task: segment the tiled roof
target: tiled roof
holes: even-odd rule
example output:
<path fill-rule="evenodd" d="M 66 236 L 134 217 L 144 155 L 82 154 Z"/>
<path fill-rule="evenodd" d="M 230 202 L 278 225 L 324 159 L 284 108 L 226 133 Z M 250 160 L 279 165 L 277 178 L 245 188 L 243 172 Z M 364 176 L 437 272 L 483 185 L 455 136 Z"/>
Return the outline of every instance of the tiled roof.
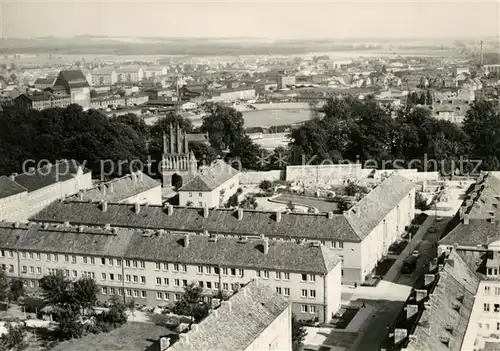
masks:
<path fill-rule="evenodd" d="M 70 199 L 78 200 L 81 195 L 83 200 L 115 202 L 120 202 L 141 193 L 161 186 L 161 184 L 145 174 L 141 173 L 139 174 L 130 174 L 120 178 L 109 181 L 110 182 L 103 183 L 93 188 L 81 192 L 80 195 L 73 195 Z"/>
<path fill-rule="evenodd" d="M 500 342 L 486 342 L 483 351 L 500 351 Z"/>
<path fill-rule="evenodd" d="M 498 220 L 493 223 L 487 220 L 475 219 L 470 219 L 468 224 L 460 223 L 447 235 L 439 242 L 442 245 L 454 245 L 456 242 L 460 246 L 468 246 L 475 247 L 478 245 L 487 245 L 493 242 L 500 240 L 500 224 Z"/>
<path fill-rule="evenodd" d="M 192 330 L 187 333 L 187 341 L 180 340 L 172 345 L 168 350 L 177 351 L 198 351 L 202 350 L 219 351 L 228 351 L 245 350 L 268 327 L 288 308 L 290 303 L 275 293 L 271 287 L 252 281 L 230 298 L 228 302 L 224 302 L 198 325 L 196 330 Z"/>
<path fill-rule="evenodd" d="M 217 160 L 214 164 L 207 169 L 200 172 L 190 181 L 178 191 L 210 191 L 214 190 L 227 181 L 239 174 L 240 173 L 222 160 Z"/>
<path fill-rule="evenodd" d="M 143 230 L 129 229 L 84 228 L 81 233 L 78 227 L 62 224 L 45 227 L 38 225 L 21 225 L 16 229 L 12 223 L 0 223 L 0 245 L 4 248 L 13 248 L 20 250 L 74 254 L 120 257 L 153 261 L 163 261 L 194 265 L 215 265 L 268 270 L 281 270 L 319 274 L 327 274 L 341 261 L 332 249 L 311 244 L 303 245 L 288 241 L 278 241 L 268 240 L 268 252 L 264 253 L 264 239 L 242 241 L 237 238 L 218 237 L 215 241 L 206 235 L 187 235 L 188 239 L 186 243 L 186 235 L 158 232 L 145 234 Z"/>
<path fill-rule="evenodd" d="M 347 219 L 358 236 L 362 239 L 369 235 L 372 231 L 399 203 L 414 188 L 414 184 L 409 180 L 397 174 L 393 174 L 374 189 L 357 203 L 355 207 L 359 208 L 359 213 L 354 213 L 355 208 L 351 208 L 346 216 Z"/>
<path fill-rule="evenodd" d="M 90 86 L 82 71 L 80 70 L 63 70 L 61 71 L 60 72 L 60 76 L 66 81 L 69 86 L 70 89 L 75 88 L 90 87 Z"/>
<path fill-rule="evenodd" d="M 269 249 L 267 253 L 263 252 L 263 240 L 248 240 L 244 242 L 234 237 L 217 237 L 215 241 L 204 235 L 189 235 L 189 243 L 186 248 L 185 235 L 168 233 L 160 234 L 150 236 L 134 235 L 125 256 L 131 258 L 144 259 L 202 265 L 217 265 L 234 267 L 251 268 L 266 270 L 283 270 L 301 272 L 309 272 L 319 274 L 326 274 L 340 262 L 340 258 L 336 255 L 332 249 L 318 245 L 314 247 L 311 243 L 302 245 L 289 241 L 268 240 Z"/>
<path fill-rule="evenodd" d="M 438 283 L 429 300 L 431 304 L 430 308 L 424 310 L 413 335 L 417 337 L 410 341 L 406 349 L 408 351 L 439 351 L 460 350 L 462 345 L 467 328 L 474 303 L 475 295 L 479 285 L 479 280 L 475 273 L 470 270 L 467 265 L 454 250 L 448 257 L 449 261 L 445 263 L 444 269 L 440 274 Z M 462 303 L 457 299 L 463 295 Z M 457 311 L 454 307 L 459 305 L 460 309 Z M 447 328 L 453 328 L 451 333 Z M 449 346 L 445 344 L 445 337 Z"/>
<path fill-rule="evenodd" d="M 78 168 L 82 166 L 75 160 L 70 160 L 66 161 L 60 161 L 59 163 L 37 169 L 32 172 L 27 172 L 14 177 L 15 182 L 19 184 L 30 192 L 34 191 L 61 181 L 65 181 L 71 179 L 78 172 Z M 86 167 L 82 167 L 83 174 L 90 172 Z"/>
<path fill-rule="evenodd" d="M 1 199 L 21 193 L 27 191 L 26 189 L 9 178 L 10 177 L 4 176 L 0 176 L 0 199 Z"/>
<path fill-rule="evenodd" d="M 50 85 L 54 83 L 55 79 L 55 77 L 49 77 L 45 78 L 39 78 L 36 80 L 35 80 L 34 84 L 44 84 Z"/>
<path fill-rule="evenodd" d="M 125 67 L 117 68 L 116 71 L 118 73 L 138 73 L 139 69 L 140 69 L 139 67 L 131 66 L 123 66 Z"/>
<path fill-rule="evenodd" d="M 102 211 L 98 203 L 72 201 L 64 202 L 57 201 L 33 216 L 32 221 L 43 222 L 60 222 L 69 221 L 74 224 L 103 225 L 107 223 L 116 226 L 157 229 L 164 229 L 176 231 L 201 232 L 207 230 L 212 233 L 255 236 L 262 234 L 270 237 L 285 238 L 307 238 L 313 240 L 333 240 L 359 242 L 359 239 L 344 215 L 334 215 L 330 218 L 323 214 L 282 213 L 280 222 L 276 221 L 275 212 L 244 210 L 242 219 L 238 220 L 237 211 L 229 209 L 214 209 L 209 211 L 206 219 L 203 214 L 203 209 L 195 208 L 174 208 L 172 215 L 168 215 L 166 210 L 161 206 L 142 206 L 139 213 L 134 213 L 134 205 L 124 204 L 109 204 L 106 212 Z"/>
<path fill-rule="evenodd" d="M 100 68 L 94 69 L 91 73 L 91 74 L 96 75 L 111 75 L 114 71 L 115 73 L 116 69 L 112 67 L 102 67 L 104 68 Z"/>

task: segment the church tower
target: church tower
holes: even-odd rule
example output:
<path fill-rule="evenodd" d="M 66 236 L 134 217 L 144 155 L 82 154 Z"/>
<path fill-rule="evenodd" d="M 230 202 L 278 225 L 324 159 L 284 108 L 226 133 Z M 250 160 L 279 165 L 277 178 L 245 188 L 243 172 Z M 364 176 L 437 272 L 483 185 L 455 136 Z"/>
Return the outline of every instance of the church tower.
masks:
<path fill-rule="evenodd" d="M 173 186 L 178 188 L 185 184 L 197 174 L 197 161 L 192 151 L 189 151 L 187 135 L 176 122 L 175 127 L 169 124 L 169 136 L 163 135 L 163 159 L 162 170 L 163 186 L 168 187 Z"/>

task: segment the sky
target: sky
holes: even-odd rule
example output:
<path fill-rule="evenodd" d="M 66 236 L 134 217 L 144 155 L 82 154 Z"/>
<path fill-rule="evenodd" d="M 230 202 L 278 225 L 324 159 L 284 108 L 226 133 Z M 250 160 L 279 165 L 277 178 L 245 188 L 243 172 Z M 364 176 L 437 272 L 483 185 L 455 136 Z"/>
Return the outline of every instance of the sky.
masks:
<path fill-rule="evenodd" d="M 423 38 L 500 37 L 500 0 L 473 1 L 447 0 L 436 1 L 428 0 L 413 1 L 397 0 L 377 1 L 371 0 L 359 1 L 355 0 L 310 2 L 289 0 L 245 1 L 140 1 L 114 0 L 101 2 L 82 0 L 49 1 L 37 0 L 0 0 L 1 20 L 1 35 L 5 38 L 23 38 L 48 36 L 67 37 L 78 35 L 97 35 L 139 37 L 252 37 L 276 39 L 385 38 Z"/>

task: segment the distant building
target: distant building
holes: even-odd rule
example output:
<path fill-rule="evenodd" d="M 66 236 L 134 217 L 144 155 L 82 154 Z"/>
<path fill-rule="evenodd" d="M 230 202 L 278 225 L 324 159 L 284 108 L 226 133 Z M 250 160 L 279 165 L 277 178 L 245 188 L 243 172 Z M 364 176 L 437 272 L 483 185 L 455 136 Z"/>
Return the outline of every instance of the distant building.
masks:
<path fill-rule="evenodd" d="M 212 97 L 211 101 L 222 102 L 231 102 L 239 100 L 254 100 L 256 96 L 255 89 L 250 87 L 238 87 L 240 88 L 228 89 L 222 89 L 215 91 L 211 93 Z"/>
<path fill-rule="evenodd" d="M 19 175 L 15 173 L 8 177 L 0 177 L 0 220 L 17 221 L 25 221 L 30 217 L 50 204 L 54 201 L 77 193 L 81 190 L 91 188 L 92 186 L 91 172 L 72 159 L 68 161 L 62 161 L 53 165 L 47 165 L 38 169 L 30 168 L 28 172 Z"/>
<path fill-rule="evenodd" d="M 456 76 L 464 74 L 470 74 L 470 71 L 468 67 L 466 67 L 454 66 L 452 69 L 452 73 Z"/>
<path fill-rule="evenodd" d="M 185 206 L 189 203 L 197 207 L 223 207 L 230 197 L 235 194 L 239 186 L 239 172 L 221 160 L 217 160 L 212 166 L 200 170 L 196 176 L 179 189 L 179 206 Z"/>
<path fill-rule="evenodd" d="M 500 64 L 492 64 L 488 65 L 483 65 L 483 69 L 488 73 L 493 72 L 497 73 L 500 72 Z"/>
<path fill-rule="evenodd" d="M 53 86 L 53 85 L 55 81 L 56 77 L 48 77 L 46 78 L 38 78 L 34 83 L 34 87 L 41 90 L 45 89 L 45 88 Z"/>
<path fill-rule="evenodd" d="M 72 104 L 79 104 L 82 108 L 86 109 L 90 107 L 90 86 L 86 78 L 81 70 L 67 70 L 69 71 L 62 70 L 59 74 L 55 82 L 54 83 L 54 87 L 62 87 L 70 96 Z"/>
<path fill-rule="evenodd" d="M 76 195 L 71 197 L 70 199 L 82 201 L 86 201 L 90 200 L 94 202 L 125 203 L 134 203 L 156 205 L 162 205 L 162 197 L 161 184 L 140 171 L 138 171 L 128 175 L 102 183 L 92 188 L 83 190 Z"/>
<path fill-rule="evenodd" d="M 296 77 L 294 76 L 289 76 L 281 74 L 278 74 L 277 77 L 277 89 L 282 89 L 295 85 L 296 81 Z"/>
<path fill-rule="evenodd" d="M 173 344 L 168 350 L 176 351 L 227 350 L 269 350 L 292 351 L 292 335 L 291 331 L 292 321 L 292 311 L 290 302 L 271 288 L 257 280 L 253 280 L 232 296 L 228 301 L 224 301 L 219 307 L 211 311 L 208 317 L 198 324 L 194 324 L 189 332 L 179 335 L 179 341 Z"/>
<path fill-rule="evenodd" d="M 57 107 L 64 108 L 71 104 L 71 97 L 68 95 L 56 95 L 48 93 L 31 95 L 22 94 L 14 99 L 15 105 L 20 108 L 29 109 L 42 110 L 48 108 L 53 108 Z"/>
<path fill-rule="evenodd" d="M 117 83 L 135 83 L 140 82 L 143 78 L 143 72 L 142 68 L 138 67 L 128 66 L 130 67 L 124 67 L 116 69 L 117 77 Z"/>
<path fill-rule="evenodd" d="M 100 68 L 96 69 L 91 72 L 92 80 L 92 86 L 107 86 L 115 84 L 118 80 L 117 71 L 113 68 Z"/>
<path fill-rule="evenodd" d="M 142 79 L 150 79 L 156 77 L 163 76 L 167 75 L 167 71 L 166 67 L 160 66 L 149 66 L 143 69 L 143 74 Z"/>

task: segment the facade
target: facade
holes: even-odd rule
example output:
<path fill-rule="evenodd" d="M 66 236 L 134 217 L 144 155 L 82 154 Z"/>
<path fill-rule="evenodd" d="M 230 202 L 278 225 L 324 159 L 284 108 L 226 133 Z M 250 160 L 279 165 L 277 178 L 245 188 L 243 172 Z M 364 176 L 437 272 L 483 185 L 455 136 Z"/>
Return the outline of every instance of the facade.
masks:
<path fill-rule="evenodd" d="M 9 178 L 9 182 L 4 178 L 0 185 L 1 186 L 0 193 L 4 194 L 5 198 L 2 198 L 3 210 L 3 220 L 16 221 L 25 221 L 30 217 L 50 204 L 55 201 L 77 193 L 81 190 L 92 187 L 91 172 L 73 160 L 59 162 L 53 165 L 47 165 L 38 169 L 32 168 L 27 172 L 22 174 L 12 174 Z"/>
<path fill-rule="evenodd" d="M 163 137 L 163 155 L 162 168 L 163 186 L 166 187 L 172 186 L 179 188 L 191 180 L 197 173 L 197 161 L 193 152 L 189 150 L 188 139 L 184 131 L 176 123 L 175 127 L 170 124 L 169 131 L 169 138 L 165 134 Z"/>
<path fill-rule="evenodd" d="M 140 82 L 143 78 L 143 70 L 139 67 L 124 67 L 116 69 L 117 79 L 117 83 L 135 83 Z"/>
<path fill-rule="evenodd" d="M 136 303 L 152 306 L 159 305 L 168 305 L 180 299 L 185 288 L 191 281 L 201 286 L 207 298 L 231 295 L 255 278 L 292 303 L 292 309 L 299 319 L 329 321 L 340 308 L 341 300 L 341 266 L 339 258 L 332 249 L 314 243 L 300 244 L 282 241 L 273 241 L 263 236 L 257 239 L 225 237 L 215 234 L 194 235 L 169 233 L 165 230 L 153 231 L 113 228 L 109 226 L 90 228 L 83 226 L 72 226 L 67 222 L 60 225 L 28 225 L 16 223 L 0 223 L 0 263 L 5 269 L 7 276 L 22 278 L 28 288 L 36 288 L 40 278 L 60 270 L 72 280 L 84 276 L 94 278 L 100 287 L 100 299 L 106 299 L 113 295 L 117 295 L 135 299 Z M 142 208 L 138 203 L 134 208 L 137 214 Z"/>
<path fill-rule="evenodd" d="M 99 68 L 97 69 L 96 69 L 91 72 L 92 86 L 107 86 L 114 85 L 118 80 L 117 73 L 114 68 Z"/>
<path fill-rule="evenodd" d="M 246 87 L 239 87 L 241 88 L 227 89 L 223 89 L 213 92 L 212 93 L 212 101 L 219 102 L 227 102 L 241 100 L 254 100 L 256 96 L 255 89 Z"/>
<path fill-rule="evenodd" d="M 64 108 L 68 106 L 72 103 L 70 95 L 58 95 L 47 93 L 36 95 L 30 95 L 22 94 L 14 99 L 15 104 L 18 108 L 39 110 L 40 111 L 49 108 L 55 108 L 57 107 Z"/>
<path fill-rule="evenodd" d="M 491 64 L 489 65 L 483 65 L 483 69 L 487 72 L 489 73 L 492 72 L 496 73 L 500 72 L 500 64 Z"/>
<path fill-rule="evenodd" d="M 156 77 L 163 76 L 167 75 L 167 71 L 166 67 L 158 66 L 149 66 L 143 69 L 143 79 L 151 79 Z"/>
<path fill-rule="evenodd" d="M 295 85 L 296 81 L 296 77 L 294 76 L 289 76 L 280 74 L 278 75 L 277 76 L 277 89 L 281 90 L 289 87 Z"/>
<path fill-rule="evenodd" d="M 73 200 L 88 201 L 107 203 L 127 203 L 132 204 L 137 203 L 141 204 L 162 205 L 162 197 L 161 184 L 148 176 L 141 171 L 137 171 L 123 177 L 102 183 L 92 188 L 84 190 L 69 198 Z"/>
<path fill-rule="evenodd" d="M 55 77 L 48 77 L 46 78 L 38 78 L 34 83 L 34 87 L 42 90 L 48 87 L 52 86 L 55 81 Z"/>
<path fill-rule="evenodd" d="M 250 282 L 228 300 L 222 303 L 218 308 L 211 310 L 209 315 L 201 323 L 192 326 L 191 330 L 185 334 L 180 334 L 180 340 L 172 345 L 168 350 L 177 351 L 224 350 L 230 351 L 239 350 L 292 350 L 292 337 L 291 333 L 292 317 L 291 303 L 267 286 L 255 280 Z"/>
<path fill-rule="evenodd" d="M 234 209 L 189 208 L 166 206 L 146 206 L 140 215 L 131 213 L 130 205 L 120 204 L 109 204 L 107 212 L 103 212 L 98 204 L 76 202 L 56 203 L 30 219 L 34 222 L 45 223 L 63 223 L 68 220 L 72 223 L 101 226 L 108 224 L 113 226 L 149 229 L 153 230 L 166 229 L 187 233 L 199 233 L 204 230 L 236 237 L 242 236 L 257 237 L 262 234 L 276 241 L 317 242 L 335 251 L 343 260 L 342 275 L 344 284 L 362 283 L 382 258 L 386 255 L 391 244 L 401 236 L 414 218 L 415 189 L 413 183 L 400 175 L 393 174 L 350 209 L 343 214 L 325 213 L 314 214 L 304 213 L 289 213 Z M 146 213 L 150 220 L 144 220 Z"/>
<path fill-rule="evenodd" d="M 62 87 L 71 98 L 71 103 L 75 104 L 79 104 L 82 108 L 86 109 L 90 107 L 90 86 L 85 76 L 81 70 L 64 70 L 59 72 L 59 74 L 54 83 L 54 87 Z"/>
<path fill-rule="evenodd" d="M 182 187 L 178 190 L 179 196 L 179 206 L 187 206 L 190 202 L 190 206 L 203 207 L 223 207 L 234 193 L 235 194 L 239 186 L 239 172 L 221 160 L 218 160 L 208 168 L 200 170 L 197 175 Z"/>
<path fill-rule="evenodd" d="M 129 107 L 138 105 L 142 105 L 148 102 L 149 98 L 147 95 L 141 94 L 137 94 L 137 95 L 121 97 L 113 97 L 97 98 L 91 99 L 90 107 L 96 109 L 105 109 L 111 107 Z"/>

